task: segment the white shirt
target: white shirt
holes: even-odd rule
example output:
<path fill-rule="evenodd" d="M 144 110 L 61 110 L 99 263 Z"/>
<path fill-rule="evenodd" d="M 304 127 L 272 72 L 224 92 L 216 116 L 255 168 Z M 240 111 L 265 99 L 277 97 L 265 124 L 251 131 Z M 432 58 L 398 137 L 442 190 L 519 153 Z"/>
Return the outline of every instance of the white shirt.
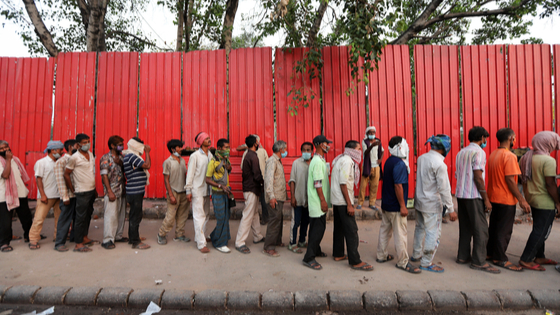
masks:
<path fill-rule="evenodd" d="M 431 150 L 418 158 L 417 163 L 417 176 L 415 194 L 415 209 L 424 213 L 441 213 L 443 210 L 443 206 L 447 206 L 447 213 L 454 213 L 451 191 L 447 166 L 444 161 L 444 157 L 438 152 Z"/>
<path fill-rule="evenodd" d="M 209 161 L 213 158 L 212 154 L 209 150 L 207 156 L 201 148 L 191 155 L 189 159 L 188 166 L 185 189 L 187 195 L 192 194 L 194 198 L 196 196 L 201 197 L 199 196 L 205 197 L 209 195 L 209 188 L 206 182 L 206 175 Z"/>
<path fill-rule="evenodd" d="M 26 198 L 29 192 L 24 183 L 22 179 L 21 174 L 18 167 L 16 162 L 12 158 L 11 163 L 11 171 L 15 177 L 18 194 L 18 198 Z M 0 177 L 0 202 L 6 202 L 6 184 L 8 180 Z M 4 168 L 0 162 L 0 175 L 4 170 Z"/>
<path fill-rule="evenodd" d="M 343 205 L 347 205 L 346 201 L 342 192 L 340 185 L 342 184 L 346 184 L 346 188 L 352 204 L 354 204 L 354 162 L 350 156 L 344 155 L 335 163 L 332 170 L 331 181 L 331 203 L 338 206 Z"/>
<path fill-rule="evenodd" d="M 57 199 L 61 197 L 58 190 L 57 183 L 54 171 L 55 161 L 48 155 L 43 158 L 37 161 L 34 167 L 35 177 L 39 177 L 42 179 L 43 187 L 45 194 L 48 199 Z M 41 195 L 39 189 L 38 190 L 37 199 L 41 199 Z"/>
<path fill-rule="evenodd" d="M 378 151 L 378 146 L 374 146 L 371 150 L 369 154 L 370 154 L 371 167 L 374 168 L 374 167 L 378 167 L 380 165 L 376 162 L 379 160 Z M 362 150 L 364 155 L 363 157 L 365 160 L 365 153 L 367 149 L 367 147 L 364 139 L 363 141 L 362 139 Z M 381 149 L 383 153 L 384 151 L 383 146 Z M 370 142 L 376 140 L 374 139 L 375 140 L 370 140 Z"/>
<path fill-rule="evenodd" d="M 89 161 L 79 152 L 74 153 L 67 163 L 66 168 L 74 171 L 71 174 L 72 182 L 74 186 L 74 190 L 76 193 L 87 192 L 91 191 L 95 189 L 95 159 L 92 153 L 88 150 L 89 157 Z"/>

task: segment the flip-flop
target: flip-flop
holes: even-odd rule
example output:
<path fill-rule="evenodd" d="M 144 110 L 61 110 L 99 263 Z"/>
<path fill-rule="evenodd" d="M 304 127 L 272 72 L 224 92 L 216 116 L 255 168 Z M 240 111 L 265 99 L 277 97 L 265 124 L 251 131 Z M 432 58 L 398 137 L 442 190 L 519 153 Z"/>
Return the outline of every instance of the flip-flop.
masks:
<path fill-rule="evenodd" d="M 376 259 L 376 262 L 380 263 L 384 263 L 390 261 L 394 259 L 394 256 L 391 255 L 387 255 L 387 258 L 384 260 L 382 260 Z"/>
<path fill-rule="evenodd" d="M 84 253 L 90 252 L 93 250 L 86 246 L 84 246 L 80 248 L 75 248 L 74 247 L 73 252 L 77 252 Z"/>
<path fill-rule="evenodd" d="M 333 260 L 338 261 L 343 261 L 348 259 L 347 255 L 345 255 L 341 257 L 333 257 Z"/>
<path fill-rule="evenodd" d="M 245 245 L 244 245 L 240 247 L 235 247 L 237 251 L 238 251 L 243 254 L 250 254 L 251 252 L 249 248 Z"/>
<path fill-rule="evenodd" d="M 59 245 L 55 247 L 54 250 L 58 251 L 59 252 L 65 252 L 69 250 L 65 245 Z"/>
<path fill-rule="evenodd" d="M 9 252 L 13 251 L 13 247 L 12 247 L 9 245 L 3 245 L 0 249 L 1 252 Z"/>
<path fill-rule="evenodd" d="M 421 266 L 420 265 L 420 269 L 423 270 L 429 271 L 437 273 L 443 273 L 444 271 L 444 269 L 434 264 L 431 265 L 427 267 Z M 435 269 L 438 268 L 440 269 Z"/>
<path fill-rule="evenodd" d="M 499 274 L 500 272 L 501 271 L 497 269 L 492 267 L 488 264 L 485 266 L 476 266 L 472 264 L 470 266 L 471 269 L 476 270 L 483 271 L 494 274 Z"/>
<path fill-rule="evenodd" d="M 351 266 L 351 269 L 365 271 L 372 271 L 374 270 L 373 266 L 369 265 L 371 264 L 365 263 L 363 266 L 359 267 Z"/>
<path fill-rule="evenodd" d="M 419 262 L 422 258 L 423 257 L 418 258 L 410 257 L 409 260 L 413 262 Z"/>
<path fill-rule="evenodd" d="M 540 265 L 538 264 L 533 265 L 535 266 L 528 266 L 521 264 L 520 263 L 520 267 L 523 267 L 521 268 L 535 271 L 546 271 L 546 269 Z"/>
<path fill-rule="evenodd" d="M 254 240 L 253 242 L 254 244 L 263 243 L 265 242 L 265 238 L 264 236 L 261 240 L 255 242 Z"/>
<path fill-rule="evenodd" d="M 540 265 L 558 265 L 558 262 L 555 261 L 551 259 L 545 259 L 545 261 L 541 263 L 538 264 Z"/>
<path fill-rule="evenodd" d="M 320 257 L 323 258 L 328 256 L 326 253 L 322 252 L 317 255 L 316 256 L 316 257 Z"/>
<path fill-rule="evenodd" d="M 401 267 L 395 264 L 396 268 L 401 269 L 408 272 L 413 274 L 417 274 L 421 273 L 421 270 L 413 266 L 409 263 L 406 263 L 408 264 L 404 267 Z M 419 270 L 416 270 L 417 269 Z"/>
<path fill-rule="evenodd" d="M 36 250 L 40 249 L 40 246 L 37 242 L 37 244 L 31 244 L 31 242 L 28 246 L 30 247 L 28 248 L 32 250 Z"/>
<path fill-rule="evenodd" d="M 288 250 L 294 252 L 292 253 L 302 254 L 303 252 L 301 248 L 299 248 L 295 243 L 294 245 L 290 245 L 288 246 Z"/>
<path fill-rule="evenodd" d="M 115 243 L 118 242 L 124 242 L 122 243 L 127 242 L 130 240 L 126 237 L 121 237 L 123 238 L 114 241 Z"/>
<path fill-rule="evenodd" d="M 272 251 L 274 252 L 273 254 L 266 250 L 263 250 L 262 253 L 270 257 L 272 257 L 276 258 L 280 256 L 276 251 Z"/>
<path fill-rule="evenodd" d="M 314 261 L 308 262 L 302 261 L 303 265 L 308 267 L 314 270 L 321 270 L 322 268 L 322 267 L 317 261 L 313 260 Z"/>
<path fill-rule="evenodd" d="M 523 268 L 512 263 L 508 261 L 492 261 L 493 264 L 499 267 L 509 270 L 517 272 L 519 272 L 523 271 Z M 520 269 L 516 269 L 516 267 L 518 268 Z"/>
<path fill-rule="evenodd" d="M 20 236 L 13 235 L 12 238 L 12 240 L 20 240 L 23 238 Z"/>
<path fill-rule="evenodd" d="M 132 245 L 133 250 L 134 249 L 145 250 L 151 248 L 151 246 L 147 244 L 143 243 L 137 243 L 139 244 Z"/>
<path fill-rule="evenodd" d="M 90 247 L 94 245 L 99 245 L 102 243 L 96 240 L 91 240 L 88 242 L 83 244 L 86 246 Z"/>
<path fill-rule="evenodd" d="M 468 259 L 466 260 L 458 259 L 456 261 L 457 264 L 466 264 L 470 262 L 472 260 Z"/>

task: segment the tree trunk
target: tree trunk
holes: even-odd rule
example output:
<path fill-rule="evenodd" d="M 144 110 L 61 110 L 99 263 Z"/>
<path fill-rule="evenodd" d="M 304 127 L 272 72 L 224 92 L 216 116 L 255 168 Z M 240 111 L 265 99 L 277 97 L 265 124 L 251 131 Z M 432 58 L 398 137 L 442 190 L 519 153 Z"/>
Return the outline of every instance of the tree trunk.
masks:
<path fill-rule="evenodd" d="M 106 16 L 108 0 L 103 0 L 102 3 L 100 19 L 99 24 L 99 31 L 100 29 L 98 44 L 98 50 L 96 51 L 106 51 L 106 44 L 105 23 L 105 16 Z"/>
<path fill-rule="evenodd" d="M 186 3 L 185 14 L 186 12 L 186 18 L 184 18 L 185 22 L 185 51 L 189 51 L 190 48 L 191 36 L 193 21 L 193 14 L 194 0 L 187 0 L 189 1 L 184 3 Z"/>
<path fill-rule="evenodd" d="M 328 1 L 326 0 L 320 0 L 320 5 L 318 9 L 317 8 L 317 13 L 313 24 L 310 30 L 308 35 L 307 46 L 310 47 L 314 47 L 316 43 L 317 36 L 320 29 L 320 28 L 324 14 L 325 13 L 328 6 Z"/>
<path fill-rule="evenodd" d="M 176 51 L 180 51 L 182 50 L 182 46 L 184 33 L 184 11 L 185 1 L 183 0 L 178 0 L 177 3 L 177 14 L 178 22 L 177 24 Z"/>
<path fill-rule="evenodd" d="M 222 38 L 220 45 L 220 49 L 226 49 L 226 55 L 228 55 L 231 49 L 232 43 L 232 32 L 236 13 L 238 6 L 239 0 L 227 0 L 226 7 L 226 13 L 224 18 Z"/>
<path fill-rule="evenodd" d="M 52 38 L 52 35 L 46 27 L 38 11 L 34 0 L 23 0 L 26 10 L 34 26 L 35 31 L 44 47 L 46 48 L 50 56 L 55 57 L 58 55 L 58 50 Z"/>
<path fill-rule="evenodd" d="M 101 8 L 101 4 L 102 0 L 92 0 L 90 3 L 90 14 L 88 24 L 88 28 L 86 36 L 87 51 L 94 52 L 98 50 L 100 28 Z"/>
<path fill-rule="evenodd" d="M 412 38 L 426 27 L 426 23 L 431 15 L 444 0 L 433 0 L 426 8 L 418 18 L 410 25 L 406 31 L 399 35 L 399 37 L 390 44 L 396 45 L 403 45 L 408 43 Z"/>

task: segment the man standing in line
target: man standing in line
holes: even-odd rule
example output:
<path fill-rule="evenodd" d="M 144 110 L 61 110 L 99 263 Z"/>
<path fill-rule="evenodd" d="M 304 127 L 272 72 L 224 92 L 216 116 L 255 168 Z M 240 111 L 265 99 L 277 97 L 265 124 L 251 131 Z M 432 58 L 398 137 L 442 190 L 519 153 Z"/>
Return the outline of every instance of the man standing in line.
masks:
<path fill-rule="evenodd" d="M 56 178 L 54 172 L 55 161 L 61 157 L 63 146 L 62 142 L 58 141 L 49 141 L 45 150 L 48 155 L 37 161 L 34 168 L 38 191 L 37 204 L 32 226 L 29 233 L 29 240 L 30 238 L 29 248 L 33 250 L 41 248 L 38 243 L 41 239 L 41 232 L 44 221 L 50 209 L 54 208 L 54 238 L 56 238 L 57 225 L 59 216 L 61 211 L 59 205 L 60 197 L 57 186 Z"/>
<path fill-rule="evenodd" d="M 384 152 L 383 147 L 379 138 L 376 138 L 376 129 L 373 125 L 366 129 L 364 139 L 362 140 L 363 162 L 360 187 L 357 210 L 361 209 L 364 201 L 366 188 L 369 182 L 369 208 L 376 211 L 379 209 L 375 206 L 381 169 L 381 164 Z"/>
<path fill-rule="evenodd" d="M 123 138 L 117 135 L 113 135 L 108 140 L 109 152 L 101 157 L 100 162 L 100 172 L 104 189 L 104 237 L 102 247 L 106 249 L 111 249 L 115 248 L 115 242 L 128 242 L 128 238 L 123 238 L 126 211 L 126 207 L 124 171 L 124 163 L 122 153 L 124 147 Z"/>
<path fill-rule="evenodd" d="M 351 140 L 346 143 L 344 153 L 340 155 L 333 160 L 333 169 L 331 179 L 331 201 L 333 205 L 333 219 L 334 223 L 333 242 L 333 256 L 335 261 L 342 261 L 347 259 L 352 269 L 366 271 L 373 271 L 373 266 L 361 260 L 358 250 L 359 243 L 358 228 L 354 215 L 355 211 L 353 206 L 354 202 L 354 185 L 357 185 L 360 175 L 360 170 L 359 166 L 362 156 L 360 145 L 357 141 Z M 345 240 L 347 249 L 348 255 L 344 255 L 344 244 Z"/>
<path fill-rule="evenodd" d="M 432 263 L 440 242 L 442 223 L 442 219 L 443 209 L 446 209 L 451 221 L 457 220 L 457 215 L 454 211 L 453 202 L 451 192 L 451 187 L 447 170 L 447 166 L 444 161 L 451 148 L 450 138 L 447 135 L 441 134 L 429 138 L 426 143 L 431 145 L 431 150 L 418 158 L 417 165 L 417 178 L 415 194 L 416 223 L 414 237 L 413 253 L 410 260 L 414 262 L 421 261 L 420 265 L 420 269 L 439 273 L 444 272 L 444 268 Z"/>
<path fill-rule="evenodd" d="M 266 161 L 268 160 L 268 154 L 266 150 L 262 147 L 259 135 L 253 134 L 256 139 L 257 143 L 257 149 L 256 153 L 258 157 L 259 162 L 259 166 L 261 170 L 261 174 L 265 174 Z M 267 206 L 265 199 L 264 186 L 259 196 L 260 197 L 260 201 L 262 214 L 260 218 L 260 224 L 263 225 L 267 224 L 269 217 L 267 210 Z M 238 146 L 237 151 L 245 151 L 242 157 L 241 164 L 241 169 L 243 169 L 243 162 L 247 153 L 247 148 L 246 143 L 242 145 Z"/>
<path fill-rule="evenodd" d="M 29 240 L 29 232 L 32 225 L 32 216 L 28 204 L 28 190 L 24 183 L 30 180 L 25 168 L 18 158 L 14 156 L 7 141 L 0 140 L 0 240 L 0 252 L 10 252 L 14 249 L 10 245 L 12 238 L 12 210 L 16 211 L 23 227 L 25 240 Z"/>
<path fill-rule="evenodd" d="M 64 142 L 64 147 L 67 153 L 55 162 L 54 171 L 57 183 L 57 187 L 60 195 L 60 206 L 61 212 L 58 220 L 55 247 L 54 249 L 60 252 L 65 252 L 69 250 L 65 245 L 70 227 L 73 223 L 75 227 L 76 205 L 76 197 L 68 187 L 66 184 L 64 177 L 66 166 L 72 155 L 77 152 L 78 144 L 75 139 L 70 139 Z M 73 228 L 69 239 L 74 242 L 74 230 Z M 70 177 L 73 183 L 73 176 Z"/>
<path fill-rule="evenodd" d="M 246 137 L 245 142 L 248 148 L 247 153 L 242 165 L 243 191 L 245 202 L 245 206 L 239 226 L 235 244 L 236 250 L 244 254 L 250 254 L 250 249 L 245 245 L 251 229 L 253 235 L 253 243 L 257 244 L 265 241 L 260 231 L 259 216 L 257 209 L 260 195 L 264 181 L 259 164 L 259 159 L 257 155 L 257 140 L 253 135 Z"/>
<path fill-rule="evenodd" d="M 316 261 L 315 257 L 324 257 L 328 256 L 321 250 L 320 244 L 323 238 L 326 227 L 326 213 L 331 205 L 330 200 L 330 190 L 329 173 L 330 171 L 325 159 L 325 155 L 330 149 L 329 144 L 333 143 L 324 136 L 320 135 L 314 138 L 313 141 L 316 149 L 316 153 L 309 166 L 309 176 L 307 184 L 308 202 L 309 206 L 310 226 L 307 250 L 302 264 L 314 270 L 321 270 L 322 266 Z"/>
<path fill-rule="evenodd" d="M 172 139 L 167 143 L 167 147 L 171 155 L 163 162 L 163 173 L 167 196 L 167 211 L 157 236 L 158 244 L 163 245 L 167 244 L 166 236 L 172 229 L 174 224 L 176 224 L 174 241 L 190 242 L 190 238 L 185 236 L 185 227 L 189 214 L 188 210 L 190 203 L 187 199 L 185 188 L 186 177 L 187 169 L 185 161 L 181 156 L 183 142 L 177 139 Z"/>
<path fill-rule="evenodd" d="M 280 140 L 273 144 L 273 155 L 267 160 L 265 177 L 264 182 L 265 192 L 265 196 L 267 204 L 267 211 L 270 216 L 269 218 L 265 240 L 263 253 L 272 257 L 278 257 L 279 255 L 276 250 L 276 246 L 283 247 L 282 238 L 283 216 L 283 205 L 287 198 L 285 174 L 281 159 L 287 157 L 287 146 L 286 142 Z"/>
<path fill-rule="evenodd" d="M 74 229 L 75 231 L 75 241 L 76 245 L 74 249 L 75 252 L 91 252 L 90 246 L 101 243 L 98 241 L 89 239 L 88 234 L 93 210 L 93 206 L 97 193 L 95 187 L 95 159 L 93 155 L 89 150 L 91 146 L 90 137 L 85 134 L 76 134 L 76 140 L 79 145 L 79 149 L 69 160 L 66 166 L 64 177 L 66 184 L 76 197 L 76 216 Z"/>
<path fill-rule="evenodd" d="M 302 157 L 293 162 L 290 177 L 289 184 L 291 195 L 292 215 L 291 222 L 289 250 L 299 254 L 303 253 L 302 249 L 307 247 L 306 239 L 309 222 L 309 213 L 307 197 L 307 187 L 309 164 L 310 164 L 313 152 L 313 144 L 309 142 L 305 142 L 301 146 Z M 298 238 L 298 228 L 299 230 L 299 241 Z"/>
<path fill-rule="evenodd" d="M 470 144 L 462 149 L 457 155 L 456 160 L 456 177 L 457 181 L 456 190 L 456 195 L 458 203 L 459 233 L 459 240 L 458 253 L 456 263 L 463 264 L 471 263 L 470 268 L 495 274 L 500 273 L 500 270 L 491 267 L 486 261 L 488 234 L 488 223 L 486 219 L 486 212 L 491 211 L 492 207 L 486 191 L 484 176 L 486 161 L 486 155 L 483 149 L 486 147 L 489 135 L 486 129 L 482 127 L 476 126 L 469 131 L 468 136 Z M 471 255 L 471 238 L 473 243 Z"/>
<path fill-rule="evenodd" d="M 194 229 L 195 231 L 195 241 L 200 252 L 207 253 L 210 251 L 207 246 L 207 242 L 211 240 L 206 237 L 206 225 L 208 221 L 208 216 L 210 204 L 210 197 L 209 188 L 206 182 L 206 175 L 209 161 L 214 157 L 209 150 L 211 143 L 210 137 L 206 132 L 201 132 L 195 137 L 195 141 L 200 148 L 190 156 L 188 166 L 186 181 L 186 190 L 187 198 L 192 205 Z"/>

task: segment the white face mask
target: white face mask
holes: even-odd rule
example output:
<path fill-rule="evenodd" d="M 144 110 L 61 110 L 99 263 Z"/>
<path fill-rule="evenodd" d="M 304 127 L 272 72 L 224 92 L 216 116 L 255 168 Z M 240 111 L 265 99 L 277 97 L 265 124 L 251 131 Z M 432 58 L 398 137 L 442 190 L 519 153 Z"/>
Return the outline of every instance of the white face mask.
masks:
<path fill-rule="evenodd" d="M 389 147 L 390 154 L 393 156 L 403 159 L 407 167 L 409 173 L 410 173 L 409 160 L 409 147 L 405 139 L 403 138 L 401 143 L 397 145 L 396 144 L 393 148 Z"/>
<path fill-rule="evenodd" d="M 173 155 L 177 157 L 180 157 L 180 154 L 177 152 L 173 152 Z"/>

